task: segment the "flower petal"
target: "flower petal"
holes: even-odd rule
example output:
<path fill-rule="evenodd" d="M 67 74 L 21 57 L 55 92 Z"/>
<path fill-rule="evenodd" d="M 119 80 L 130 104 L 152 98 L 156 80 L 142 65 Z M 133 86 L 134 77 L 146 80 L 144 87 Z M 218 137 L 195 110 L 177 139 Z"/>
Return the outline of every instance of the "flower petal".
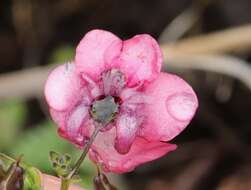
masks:
<path fill-rule="evenodd" d="M 82 128 L 85 127 L 86 124 L 89 119 L 90 98 L 88 92 L 86 88 L 82 89 L 83 98 L 81 98 L 81 101 L 77 102 L 77 104 L 68 109 L 64 111 L 59 111 L 55 110 L 52 108 L 50 108 L 50 113 L 53 120 L 58 126 L 59 127 L 58 131 L 60 135 L 60 136 L 79 146 L 83 145 L 85 136 L 82 132 Z"/>
<path fill-rule="evenodd" d="M 140 135 L 149 140 L 157 140 L 168 141 L 176 136 L 188 125 L 195 113 L 197 109 L 198 105 L 198 101 L 196 95 L 191 87 L 182 79 L 175 75 L 165 73 L 161 73 L 158 78 L 147 86 L 145 90 L 145 94 L 151 97 L 151 103 L 146 104 L 144 110 L 145 116 L 146 114 L 145 120 L 140 131 Z"/>
<path fill-rule="evenodd" d="M 46 82 L 45 87 L 45 97 L 50 107 L 54 109 L 59 111 L 63 111 L 67 109 L 76 103 L 81 97 L 81 80 L 79 76 L 77 75 L 75 65 L 71 63 L 67 64 L 66 64 L 59 66 L 51 72 Z"/>
<path fill-rule="evenodd" d="M 135 140 L 137 131 L 138 129 L 138 122 L 136 117 L 126 113 L 121 115 L 117 118 L 116 125 L 116 133 L 115 148 L 120 154 L 124 154 L 128 153 L 134 140 Z"/>
<path fill-rule="evenodd" d="M 122 41 L 116 36 L 110 32 L 102 30 L 92 30 L 86 34 L 80 42 L 76 50 L 75 63 L 76 61 L 77 68 L 79 72 L 84 72 L 84 73 L 89 75 L 90 76 L 95 80 L 99 78 L 101 73 L 105 70 L 107 65 L 111 64 L 112 60 L 117 56 L 120 54 L 121 49 L 122 45 Z"/>
<path fill-rule="evenodd" d="M 91 159 L 95 162 L 97 162 L 101 164 L 104 170 L 108 172 L 121 173 L 129 172 L 133 170 L 138 166 L 142 164 L 156 159 L 161 157 L 171 151 L 176 150 L 176 145 L 160 142 L 150 142 L 142 138 L 138 137 L 137 136 L 130 150 L 127 154 L 120 154 L 115 150 L 113 145 L 115 140 L 115 128 L 112 129 L 104 133 L 99 133 L 92 146 L 92 148 L 89 154 Z"/>
<path fill-rule="evenodd" d="M 66 139 L 73 143 L 81 146 L 82 145 L 84 140 L 84 136 L 82 133 L 82 127 L 84 127 L 85 123 L 85 122 L 89 120 L 89 106 L 85 105 L 83 103 L 73 108 L 73 110 L 69 111 L 61 111 L 61 112 L 56 110 L 50 109 L 50 113 L 54 122 L 58 125 L 59 129 L 58 131 L 61 136 Z"/>
<path fill-rule="evenodd" d="M 101 91 L 99 85 L 89 77 L 85 74 L 80 75 L 82 76 L 82 78 L 86 83 L 86 85 L 90 94 L 91 97 L 89 98 L 94 99 L 97 97 L 101 95 Z"/>
<path fill-rule="evenodd" d="M 85 104 L 81 104 L 77 106 L 69 116 L 69 117 L 66 124 L 66 131 L 68 135 L 69 136 L 73 138 L 78 138 L 80 134 L 80 129 L 83 124 L 89 117 L 89 106 L 83 105 Z"/>
<path fill-rule="evenodd" d="M 156 41 L 151 36 L 146 34 L 138 35 L 128 40 L 124 41 L 123 48 L 118 61 L 117 62 L 118 66 L 121 70 L 128 78 L 128 85 L 133 86 L 146 81 L 151 81 L 156 78 L 159 72 L 160 72 L 161 66 L 163 59 L 162 53 L 160 48 Z"/>
<path fill-rule="evenodd" d="M 49 109 L 52 120 L 56 123 L 54 124 L 57 124 L 57 127 L 61 127 L 65 128 L 65 124 L 66 120 L 68 117 L 68 112 L 64 111 L 58 111 L 51 108 Z"/>

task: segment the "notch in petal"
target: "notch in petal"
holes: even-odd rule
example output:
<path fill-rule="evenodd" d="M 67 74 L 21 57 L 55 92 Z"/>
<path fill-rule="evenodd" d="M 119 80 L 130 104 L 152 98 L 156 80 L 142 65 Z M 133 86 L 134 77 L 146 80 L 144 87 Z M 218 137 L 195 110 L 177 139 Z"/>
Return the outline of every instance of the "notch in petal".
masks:
<path fill-rule="evenodd" d="M 101 73 L 105 70 L 112 61 L 115 57 L 119 55 L 121 50 L 122 45 L 122 41 L 116 36 L 110 32 L 103 30 L 92 30 L 85 35 L 77 47 L 76 52 L 75 61 L 79 72 L 84 72 L 84 73 L 89 75 L 90 76 L 95 80 L 99 78 Z"/>
<path fill-rule="evenodd" d="M 134 86 L 143 82 L 147 82 L 151 81 L 156 78 L 160 71 L 163 59 L 162 53 L 160 48 L 157 42 L 151 36 L 146 34 L 138 35 L 128 40 L 124 41 L 122 51 L 118 62 L 117 63 L 122 72 L 128 77 L 128 86 Z"/>

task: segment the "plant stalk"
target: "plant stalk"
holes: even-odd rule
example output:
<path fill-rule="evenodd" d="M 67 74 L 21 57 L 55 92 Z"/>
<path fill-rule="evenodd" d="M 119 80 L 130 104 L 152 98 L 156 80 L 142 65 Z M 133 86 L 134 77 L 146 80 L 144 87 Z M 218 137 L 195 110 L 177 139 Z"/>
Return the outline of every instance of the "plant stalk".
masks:
<path fill-rule="evenodd" d="M 104 125 L 98 124 L 96 124 L 95 129 L 91 136 L 89 140 L 85 145 L 83 149 L 83 151 L 80 157 L 75 164 L 71 172 L 69 173 L 67 177 L 63 178 L 61 178 L 61 189 L 59 190 L 68 190 L 70 183 L 70 182 L 72 178 L 78 171 L 88 152 L 98 133 L 103 126 Z"/>
<path fill-rule="evenodd" d="M 70 185 L 70 179 L 65 178 L 61 178 L 61 185 L 60 190 L 68 190 L 68 189 Z"/>

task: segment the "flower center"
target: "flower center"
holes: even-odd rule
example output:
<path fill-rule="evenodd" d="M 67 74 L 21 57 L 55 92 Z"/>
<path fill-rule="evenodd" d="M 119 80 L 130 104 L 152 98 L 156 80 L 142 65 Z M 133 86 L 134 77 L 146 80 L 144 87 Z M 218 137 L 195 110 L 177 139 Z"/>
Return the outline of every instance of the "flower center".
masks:
<path fill-rule="evenodd" d="M 94 101 L 92 105 L 91 111 L 91 115 L 94 120 L 98 122 L 106 125 L 107 124 L 113 120 L 118 112 L 119 108 L 119 105 L 112 96 L 108 95 L 102 99 Z"/>

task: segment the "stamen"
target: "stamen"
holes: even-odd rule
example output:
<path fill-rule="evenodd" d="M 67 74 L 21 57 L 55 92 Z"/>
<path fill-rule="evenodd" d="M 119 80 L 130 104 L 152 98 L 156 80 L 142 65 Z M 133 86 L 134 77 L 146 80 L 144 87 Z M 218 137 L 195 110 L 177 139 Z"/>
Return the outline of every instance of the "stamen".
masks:
<path fill-rule="evenodd" d="M 104 92 L 105 95 L 118 96 L 119 96 L 121 92 L 125 86 L 125 78 L 124 74 L 117 69 L 112 69 L 107 71 L 102 74 L 102 80 L 103 84 Z"/>

